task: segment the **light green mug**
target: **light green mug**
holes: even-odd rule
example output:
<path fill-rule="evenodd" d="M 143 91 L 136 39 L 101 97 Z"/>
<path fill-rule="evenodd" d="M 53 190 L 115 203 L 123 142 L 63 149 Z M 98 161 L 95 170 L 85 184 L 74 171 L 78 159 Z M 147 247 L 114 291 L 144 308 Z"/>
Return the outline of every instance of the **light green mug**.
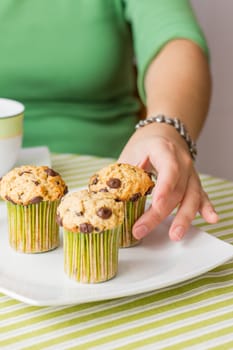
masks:
<path fill-rule="evenodd" d="M 0 98 L 0 177 L 2 176 L 12 168 L 17 161 L 22 144 L 23 133 L 23 129 L 24 105 L 17 101 L 4 98 Z"/>

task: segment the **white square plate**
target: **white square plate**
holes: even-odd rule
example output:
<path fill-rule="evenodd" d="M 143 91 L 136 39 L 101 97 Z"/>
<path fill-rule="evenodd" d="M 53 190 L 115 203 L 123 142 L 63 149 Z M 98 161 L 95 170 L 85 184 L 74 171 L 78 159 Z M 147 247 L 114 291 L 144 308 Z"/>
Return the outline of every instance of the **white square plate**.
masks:
<path fill-rule="evenodd" d="M 233 246 L 218 239 L 196 228 L 192 227 L 181 242 L 171 242 L 168 237 L 168 231 L 172 218 L 170 217 L 166 220 L 148 237 L 139 245 L 131 248 L 120 249 L 119 256 L 119 268 L 117 276 L 108 282 L 90 285 L 81 284 L 69 279 L 63 271 L 63 254 L 62 245 L 57 249 L 48 253 L 36 254 L 23 254 L 15 252 L 8 244 L 7 229 L 6 207 L 5 203 L 0 203 L 0 291 L 12 297 L 29 304 L 41 306 L 52 305 L 62 305 L 75 304 L 110 299 L 132 295 L 167 287 L 202 274 L 229 260 L 233 257 Z"/>

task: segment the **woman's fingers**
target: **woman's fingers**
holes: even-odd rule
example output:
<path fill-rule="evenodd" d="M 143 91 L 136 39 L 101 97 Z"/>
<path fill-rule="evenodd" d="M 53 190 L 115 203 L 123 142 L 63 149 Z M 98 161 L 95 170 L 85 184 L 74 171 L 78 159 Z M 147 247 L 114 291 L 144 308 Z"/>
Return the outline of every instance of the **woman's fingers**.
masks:
<path fill-rule="evenodd" d="M 195 217 L 197 212 L 199 211 L 205 220 L 210 223 L 215 223 L 218 221 L 218 217 L 207 195 L 203 190 L 199 179 L 193 168 L 192 174 L 189 178 L 184 188 L 181 185 L 179 191 L 169 191 L 163 183 L 161 192 L 167 195 L 154 198 L 151 206 L 137 222 L 134 226 L 133 231 L 134 236 L 138 239 L 140 239 L 147 235 L 148 233 L 170 214 L 173 209 L 179 204 L 177 212 L 169 231 L 169 236 L 171 240 L 177 241 L 183 238 L 183 237 L 188 230 L 192 221 Z M 176 188 L 179 188 L 178 184 Z"/>
<path fill-rule="evenodd" d="M 197 212 L 199 211 L 205 220 L 210 223 L 216 223 L 219 219 L 207 195 L 203 190 L 201 186 L 200 182 L 195 173 L 189 178 L 189 179 L 184 196 L 180 203 L 175 217 L 169 231 L 169 235 L 170 239 L 176 241 L 181 240 L 189 228 L 191 223 L 195 217 Z M 145 236 L 167 216 L 167 210 L 174 209 L 174 201 L 172 198 L 170 206 L 171 207 L 166 209 L 166 204 L 162 200 L 157 202 L 157 205 L 152 205 L 149 209 L 141 218 L 135 225 L 134 230 L 135 237 L 139 239 Z"/>
<path fill-rule="evenodd" d="M 169 231 L 169 237 L 173 240 L 181 240 L 189 228 L 192 221 L 195 217 L 197 212 L 199 211 L 205 220 L 210 223 L 216 223 L 218 220 L 218 216 L 215 211 L 207 195 L 203 190 L 201 186 L 200 182 L 197 178 L 196 173 L 190 177 L 188 186 L 184 197 L 180 205 Z"/>
<path fill-rule="evenodd" d="M 194 219 L 199 208 L 202 200 L 203 192 L 199 181 L 193 173 L 189 179 L 185 193 L 183 199 L 180 204 L 175 217 L 169 231 L 169 237 L 173 240 L 181 240 L 189 228 L 192 221 Z"/>
<path fill-rule="evenodd" d="M 162 158 L 157 157 L 156 162 L 156 169 L 158 172 L 158 176 L 155 188 L 153 194 L 152 204 L 150 208 L 143 214 L 135 224 L 133 228 L 133 234 L 135 238 L 140 239 L 145 236 L 156 226 L 169 215 L 178 204 L 179 204 L 183 197 L 189 176 L 190 169 L 184 167 L 181 175 L 178 163 L 179 164 L 175 154 L 167 150 L 165 145 L 160 147 L 163 148 L 161 154 L 163 154 Z M 153 159 L 150 161 L 153 162 Z"/>
<path fill-rule="evenodd" d="M 134 225 L 133 230 L 133 235 L 138 239 L 142 238 L 147 235 L 170 214 L 176 207 L 178 209 L 169 232 L 169 235 L 172 240 L 178 240 L 182 238 L 189 227 L 198 210 L 205 220 L 210 223 L 214 223 L 218 221 L 218 217 L 211 203 L 203 189 L 199 178 L 196 172 L 191 158 L 186 145 L 177 133 L 170 135 L 169 133 L 171 129 L 166 129 L 167 134 L 163 136 L 156 134 L 156 130 L 149 128 L 145 128 L 144 132 L 136 133 L 129 142 L 120 156 L 119 161 L 128 162 L 136 164 L 148 171 L 155 170 L 157 177 L 157 181 L 153 192 L 152 205 L 137 221 Z"/>
<path fill-rule="evenodd" d="M 203 194 L 201 204 L 199 210 L 200 213 L 203 218 L 209 223 L 217 223 L 219 219 L 219 218 L 213 206 L 208 197 L 207 193 L 203 191 Z"/>

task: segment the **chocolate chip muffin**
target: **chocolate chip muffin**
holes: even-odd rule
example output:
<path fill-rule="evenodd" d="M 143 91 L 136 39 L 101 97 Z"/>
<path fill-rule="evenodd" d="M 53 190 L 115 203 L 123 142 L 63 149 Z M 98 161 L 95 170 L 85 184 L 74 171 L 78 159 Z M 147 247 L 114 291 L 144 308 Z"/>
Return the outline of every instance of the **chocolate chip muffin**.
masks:
<path fill-rule="evenodd" d="M 133 165 L 121 163 L 114 163 L 100 170 L 92 176 L 89 182 L 89 190 L 94 193 L 101 192 L 111 193 L 115 199 L 124 203 L 124 220 L 120 237 L 120 247 L 130 247 L 140 242 L 134 238 L 132 234 L 132 228 L 135 222 L 143 213 L 145 209 L 146 198 L 152 191 L 155 184 L 152 180 L 151 175 L 142 169 Z"/>
<path fill-rule="evenodd" d="M 12 170 L 3 177 L 0 182 L 0 196 L 7 202 L 8 214 L 8 228 L 10 245 L 17 251 L 27 253 L 35 253 L 48 251 L 55 248 L 59 245 L 59 227 L 56 222 L 56 210 L 61 198 L 67 191 L 67 186 L 59 174 L 52 169 L 46 166 L 37 166 L 25 165 Z"/>
<path fill-rule="evenodd" d="M 111 194 L 102 192 L 94 194 L 89 193 L 86 189 L 81 191 L 69 193 L 62 199 L 57 211 L 57 221 L 63 228 L 64 256 L 64 266 L 65 272 L 70 278 L 82 283 L 96 283 L 105 281 L 114 277 L 117 273 L 118 263 L 119 234 L 121 225 L 123 221 L 123 204 L 115 200 Z"/>

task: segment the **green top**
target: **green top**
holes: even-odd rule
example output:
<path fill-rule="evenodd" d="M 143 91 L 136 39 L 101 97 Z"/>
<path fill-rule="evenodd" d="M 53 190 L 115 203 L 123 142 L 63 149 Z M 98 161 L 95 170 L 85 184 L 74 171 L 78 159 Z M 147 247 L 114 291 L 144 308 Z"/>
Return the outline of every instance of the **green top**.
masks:
<path fill-rule="evenodd" d="M 24 127 L 25 131 L 24 146 L 48 145 L 51 151 L 93 154 L 104 156 L 117 156 L 133 131 L 140 105 L 135 95 L 135 77 L 133 63 L 136 59 L 138 66 L 138 87 L 141 98 L 145 101 L 143 82 L 146 69 L 149 63 L 165 43 L 175 38 L 186 38 L 191 39 L 207 51 L 206 44 L 187 0 L 27 0 L 0 0 L 0 96 L 19 100 L 25 104 L 26 109 Z"/>

